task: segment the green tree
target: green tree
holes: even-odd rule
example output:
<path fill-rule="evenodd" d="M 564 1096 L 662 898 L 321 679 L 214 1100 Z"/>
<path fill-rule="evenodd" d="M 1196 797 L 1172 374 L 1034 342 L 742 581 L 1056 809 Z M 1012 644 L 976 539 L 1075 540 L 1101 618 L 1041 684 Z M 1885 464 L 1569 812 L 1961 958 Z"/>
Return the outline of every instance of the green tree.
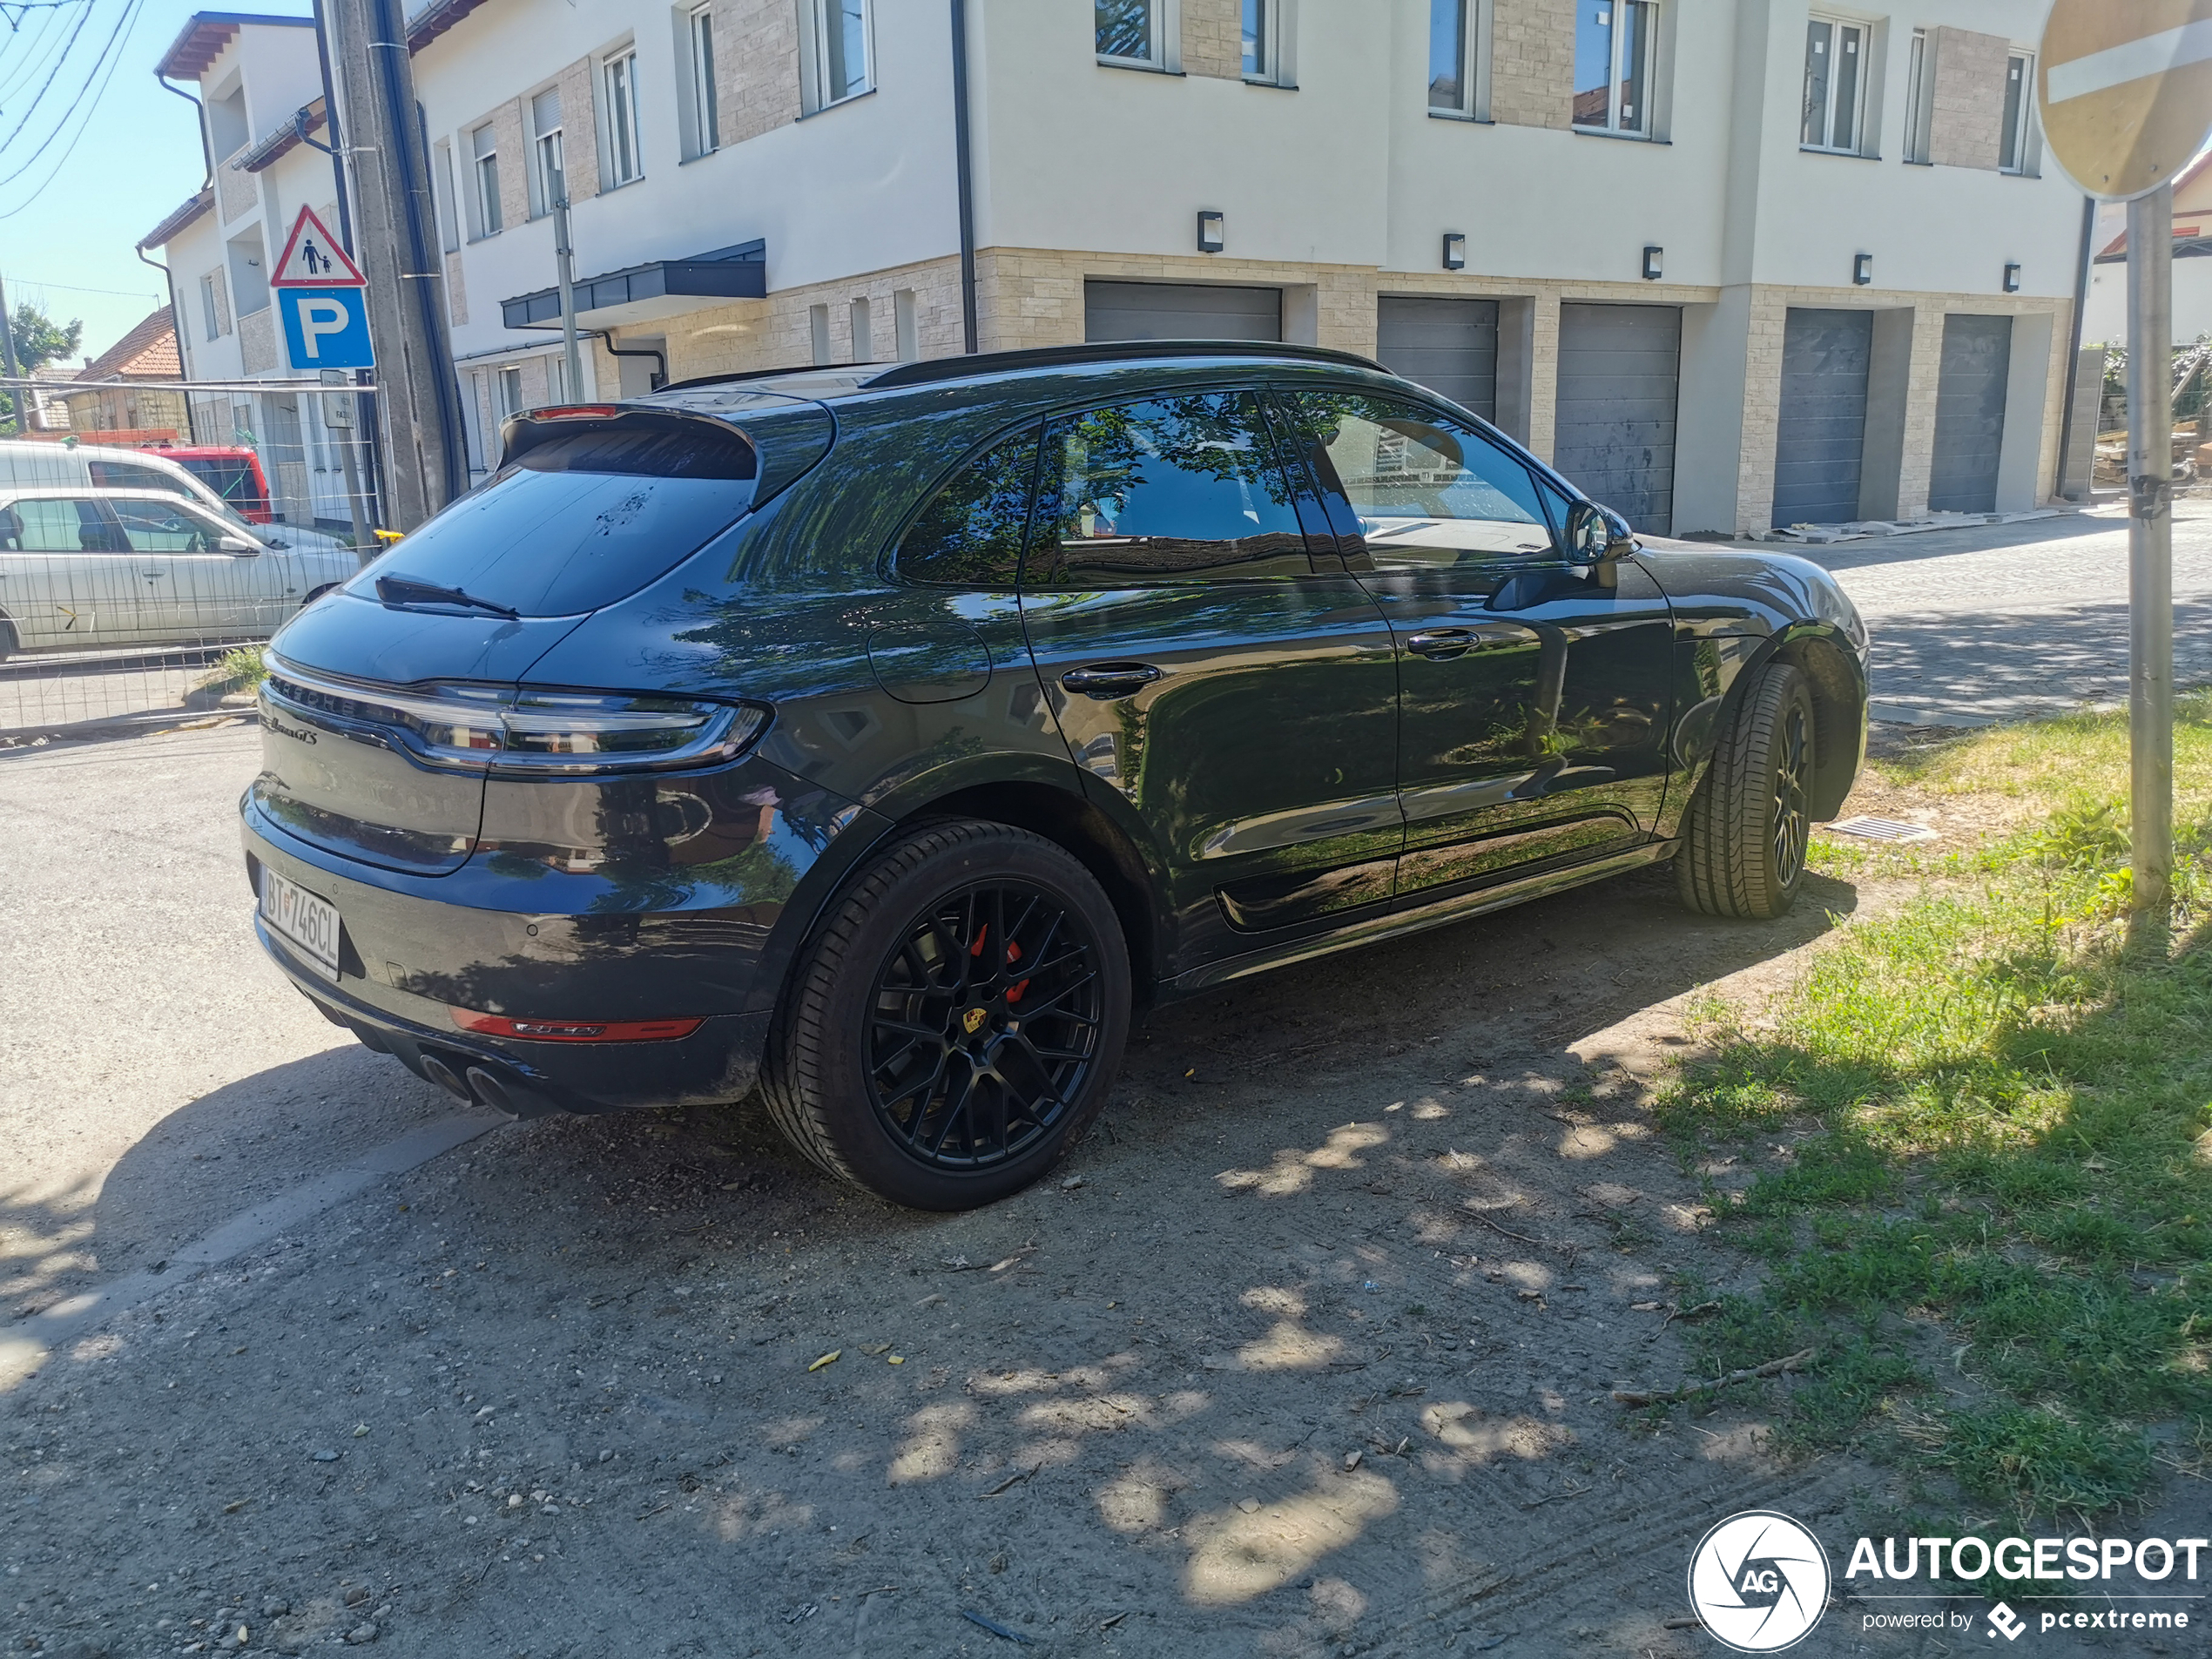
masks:
<path fill-rule="evenodd" d="M 83 328 L 82 320 L 73 319 L 65 325 L 58 324 L 32 302 L 21 301 L 15 307 L 9 324 L 19 371 L 26 376 L 47 363 L 76 355 L 80 347 Z"/>

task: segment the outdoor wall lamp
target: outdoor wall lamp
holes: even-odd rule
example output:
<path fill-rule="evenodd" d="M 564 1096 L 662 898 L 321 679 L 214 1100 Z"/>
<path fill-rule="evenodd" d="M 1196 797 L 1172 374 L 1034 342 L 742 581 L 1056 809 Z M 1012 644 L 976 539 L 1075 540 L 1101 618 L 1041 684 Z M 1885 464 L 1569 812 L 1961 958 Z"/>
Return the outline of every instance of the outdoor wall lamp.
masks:
<path fill-rule="evenodd" d="M 1654 245 L 1646 245 L 1642 250 L 1642 276 L 1645 280 L 1658 280 L 1662 275 L 1663 247 Z"/>
<path fill-rule="evenodd" d="M 1454 271 L 1463 269 L 1466 264 L 1466 238 L 1463 233 L 1447 233 L 1442 238 L 1442 268 Z"/>
<path fill-rule="evenodd" d="M 2017 293 L 2020 290 L 2021 264 L 2015 262 L 2007 262 L 2003 268 L 2003 291 L 2008 293 Z"/>
<path fill-rule="evenodd" d="M 1871 284 L 1872 275 L 1873 255 L 1863 253 L 1854 255 L 1851 280 L 1855 286 L 1865 286 Z"/>
<path fill-rule="evenodd" d="M 1225 247 L 1225 219 L 1223 212 L 1216 211 L 1200 211 L 1197 214 L 1197 249 L 1203 253 L 1220 253 Z"/>

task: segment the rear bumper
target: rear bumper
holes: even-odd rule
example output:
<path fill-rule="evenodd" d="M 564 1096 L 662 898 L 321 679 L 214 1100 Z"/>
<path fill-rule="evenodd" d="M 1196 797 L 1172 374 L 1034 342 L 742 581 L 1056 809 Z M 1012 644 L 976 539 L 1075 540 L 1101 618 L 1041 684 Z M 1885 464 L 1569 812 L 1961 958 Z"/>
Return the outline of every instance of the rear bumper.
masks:
<path fill-rule="evenodd" d="M 455 1082 L 482 1104 L 533 1117 L 556 1110 L 585 1113 L 735 1100 L 747 1092 L 756 1079 L 772 1015 L 762 1013 L 709 1017 L 690 1037 L 672 1042 L 606 1044 L 491 1042 L 469 1034 L 415 1023 L 362 1001 L 314 974 L 257 916 L 254 927 L 266 952 L 325 1016 L 374 1050 L 392 1055 L 428 1080 L 452 1089 Z"/>
<path fill-rule="evenodd" d="M 332 982 L 255 914 L 254 930 L 269 958 L 327 1017 L 430 1080 L 452 1088 L 456 1079 L 480 1100 L 529 1116 L 553 1109 L 584 1112 L 737 1101 L 753 1086 L 772 1014 L 772 988 L 757 971 L 765 917 L 728 914 L 572 917 L 473 908 L 404 890 L 415 882 L 358 879 L 263 822 L 248 801 L 242 830 L 250 883 L 258 896 L 263 868 L 271 868 L 338 907 L 341 924 L 339 979 Z M 610 1020 L 698 1017 L 698 1028 L 681 1040 L 629 1042 L 535 1042 L 462 1031 L 448 1010 L 455 1007 L 521 1018 Z"/>

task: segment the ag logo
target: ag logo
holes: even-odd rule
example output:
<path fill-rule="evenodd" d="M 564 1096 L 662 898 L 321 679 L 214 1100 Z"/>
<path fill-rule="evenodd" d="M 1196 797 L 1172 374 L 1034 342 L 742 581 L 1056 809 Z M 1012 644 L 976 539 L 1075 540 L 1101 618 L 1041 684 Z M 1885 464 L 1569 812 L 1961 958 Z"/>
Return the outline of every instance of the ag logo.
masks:
<path fill-rule="evenodd" d="M 1825 1607 L 1830 1586 L 1830 1567 L 1818 1540 L 1795 1521 L 1776 1513 L 1755 1511 L 1732 1516 L 1710 1530 L 1694 1552 L 1689 1575 L 1689 1597 L 1709 1632 L 1724 1646 L 1745 1653 L 1770 1653 L 1793 1646 L 1813 1629 Z"/>
<path fill-rule="evenodd" d="M 988 1018 L 988 1010 L 981 1006 L 969 1008 L 962 1017 L 963 1028 L 968 1035 L 973 1035 L 979 1030 Z"/>

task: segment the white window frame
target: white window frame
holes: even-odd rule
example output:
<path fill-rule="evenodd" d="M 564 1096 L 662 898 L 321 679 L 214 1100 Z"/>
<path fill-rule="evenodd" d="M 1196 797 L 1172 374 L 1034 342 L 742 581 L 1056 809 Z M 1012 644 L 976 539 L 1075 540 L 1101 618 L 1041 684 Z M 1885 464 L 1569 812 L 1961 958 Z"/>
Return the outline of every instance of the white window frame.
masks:
<path fill-rule="evenodd" d="M 1297 0 L 1240 0 L 1240 51 L 1245 17 L 1256 6 L 1259 12 L 1258 64 L 1242 70 L 1242 78 L 1250 84 L 1294 89 L 1296 84 L 1295 46 Z"/>
<path fill-rule="evenodd" d="M 1933 43 L 1925 29 L 1914 29 L 1909 43 L 1905 122 L 1901 151 L 1903 159 L 1908 164 L 1925 165 L 1930 164 L 1933 98 Z"/>
<path fill-rule="evenodd" d="M 493 403 L 496 427 L 523 409 L 524 399 L 522 386 L 522 368 L 520 364 L 501 365 L 492 370 Z"/>
<path fill-rule="evenodd" d="M 462 211 L 455 191 L 451 141 L 442 138 L 434 145 L 433 194 L 442 251 L 451 253 L 461 246 Z"/>
<path fill-rule="evenodd" d="M 1615 12 L 1609 27 L 1611 59 L 1607 87 L 1606 119 L 1603 125 L 1569 120 L 1574 131 L 1649 142 L 1657 135 L 1658 79 L 1662 59 L 1661 34 L 1665 21 L 1661 0 L 1602 0 Z M 1643 38 L 1644 60 L 1641 67 L 1642 103 L 1640 124 L 1633 127 L 1621 125 L 1620 89 L 1627 76 L 1624 64 L 1631 31 L 1622 26 L 1620 12 L 1631 4 L 1649 7 L 1649 24 Z M 1576 27 L 1579 33 L 1579 5 Z"/>
<path fill-rule="evenodd" d="M 2036 176 L 2039 158 L 2035 144 L 2035 57 L 2033 51 L 2015 48 L 2007 53 L 2006 66 L 2008 89 L 2012 81 L 2014 64 L 2020 65 L 2019 83 L 2020 92 L 2018 110 L 2009 132 L 2000 133 L 2000 172 L 2016 176 Z M 2009 142 L 2013 152 L 2010 165 L 2004 161 L 2004 145 Z"/>
<path fill-rule="evenodd" d="M 718 105 L 717 99 L 711 0 L 690 10 L 685 21 L 685 63 L 691 95 L 690 121 L 692 152 L 695 157 L 713 153 L 720 147 Z"/>
<path fill-rule="evenodd" d="M 199 287 L 202 301 L 206 341 L 212 341 L 219 337 L 219 315 L 216 303 L 214 272 L 211 271 L 202 274 L 199 280 Z"/>
<path fill-rule="evenodd" d="M 471 160 L 472 200 L 475 209 L 476 230 L 479 239 L 498 234 L 504 227 L 500 195 L 499 159 L 496 124 L 485 121 L 469 132 Z M 491 134 L 489 149 L 482 148 L 478 142 L 486 134 Z"/>
<path fill-rule="evenodd" d="M 1448 118 L 1479 119 L 1483 103 L 1477 85 L 1478 64 L 1484 55 L 1479 47 L 1478 30 L 1485 8 L 1479 0 L 1428 0 L 1430 51 L 1424 53 L 1426 104 L 1430 114 Z M 1460 60 L 1456 71 L 1460 94 L 1458 102 L 1438 102 L 1435 91 L 1433 37 L 1436 12 L 1447 8 L 1458 12 Z"/>
<path fill-rule="evenodd" d="M 606 117 L 604 126 L 605 175 L 610 189 L 634 183 L 644 177 L 637 76 L 637 57 L 633 42 L 604 54 L 599 64 L 599 81 Z"/>
<path fill-rule="evenodd" d="M 1170 17 L 1173 0 L 1143 0 L 1148 7 L 1148 40 L 1145 56 L 1138 57 L 1096 52 L 1095 60 L 1102 65 L 1154 71 L 1170 71 L 1178 66 L 1172 57 L 1179 30 L 1170 25 L 1179 20 Z M 1094 0 L 1094 48 L 1096 43 L 1096 0 Z"/>
<path fill-rule="evenodd" d="M 556 88 L 548 86 L 522 100 L 532 123 L 529 140 L 530 182 L 535 218 L 553 212 L 557 194 L 565 192 L 564 132 L 567 111 L 563 108 L 561 124 L 543 131 L 536 130 L 536 99 L 548 91 L 558 92 Z M 561 180 L 562 192 L 555 191 L 555 179 Z"/>
<path fill-rule="evenodd" d="M 873 30 L 874 6 L 872 0 L 860 0 L 862 73 L 835 98 L 828 92 L 827 71 L 832 12 L 841 0 L 802 0 L 801 64 L 804 113 L 813 115 L 873 93 L 876 84 Z"/>
<path fill-rule="evenodd" d="M 1820 114 L 1821 143 L 1808 139 L 1804 133 L 1806 109 L 1801 94 L 1800 148 L 1810 152 L 1844 155 L 1865 154 L 1868 129 L 1868 105 L 1872 88 L 1873 25 L 1863 18 L 1817 10 L 1809 15 L 1804 79 L 1810 83 L 1813 47 L 1811 28 L 1817 25 L 1827 26 L 1830 62 L 1826 98 Z M 1839 80 L 1834 67 L 1841 57 L 1842 30 L 1855 30 L 1858 36 L 1852 106 L 1852 128 L 1847 143 L 1831 143 Z"/>

